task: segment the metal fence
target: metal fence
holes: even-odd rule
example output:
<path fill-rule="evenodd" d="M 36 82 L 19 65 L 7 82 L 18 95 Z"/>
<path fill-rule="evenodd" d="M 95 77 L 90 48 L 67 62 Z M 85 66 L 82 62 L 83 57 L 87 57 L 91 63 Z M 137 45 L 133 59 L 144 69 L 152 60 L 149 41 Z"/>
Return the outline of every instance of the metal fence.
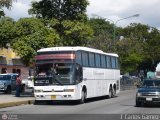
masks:
<path fill-rule="evenodd" d="M 121 89 L 122 90 L 126 90 L 133 89 L 137 88 L 137 87 L 140 83 L 140 78 L 136 77 L 124 76 L 123 76 L 120 81 Z"/>

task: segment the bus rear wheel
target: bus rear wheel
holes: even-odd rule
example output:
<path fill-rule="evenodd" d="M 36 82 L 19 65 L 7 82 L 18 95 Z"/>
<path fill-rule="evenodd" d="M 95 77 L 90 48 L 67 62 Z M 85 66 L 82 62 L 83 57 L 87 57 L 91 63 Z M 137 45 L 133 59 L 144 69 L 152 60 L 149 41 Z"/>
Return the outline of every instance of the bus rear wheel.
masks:
<path fill-rule="evenodd" d="M 116 88 L 113 88 L 112 91 L 112 97 L 115 97 L 116 95 Z"/>

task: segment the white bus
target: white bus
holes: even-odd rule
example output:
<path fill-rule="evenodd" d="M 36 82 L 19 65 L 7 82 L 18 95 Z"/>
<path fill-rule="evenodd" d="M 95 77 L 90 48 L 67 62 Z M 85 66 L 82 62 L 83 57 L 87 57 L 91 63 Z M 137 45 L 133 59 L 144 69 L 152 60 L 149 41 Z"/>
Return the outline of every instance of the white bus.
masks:
<path fill-rule="evenodd" d="M 118 61 L 118 55 L 113 53 L 106 53 L 100 50 L 84 47 L 53 47 L 41 49 L 37 51 L 37 55 L 35 56 L 36 62 L 36 67 L 34 81 L 34 93 L 36 101 L 47 100 L 45 101 L 54 100 L 77 100 L 81 103 L 84 103 L 87 98 L 102 96 L 107 96 L 110 98 L 115 96 L 120 90 L 120 73 Z"/>

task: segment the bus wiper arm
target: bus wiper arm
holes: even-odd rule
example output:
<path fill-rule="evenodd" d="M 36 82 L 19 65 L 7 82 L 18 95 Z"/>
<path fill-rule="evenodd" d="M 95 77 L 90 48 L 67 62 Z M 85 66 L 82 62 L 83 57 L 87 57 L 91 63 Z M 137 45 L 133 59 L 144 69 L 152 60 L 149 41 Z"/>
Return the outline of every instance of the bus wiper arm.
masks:
<path fill-rule="evenodd" d="M 55 81 L 61 85 L 63 85 L 57 78 L 55 75 Z"/>

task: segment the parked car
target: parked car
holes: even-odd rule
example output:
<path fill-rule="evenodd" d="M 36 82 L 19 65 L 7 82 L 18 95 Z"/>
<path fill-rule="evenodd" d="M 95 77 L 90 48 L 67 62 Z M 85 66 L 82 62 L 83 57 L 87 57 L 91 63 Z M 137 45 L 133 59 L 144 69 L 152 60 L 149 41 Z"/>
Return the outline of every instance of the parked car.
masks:
<path fill-rule="evenodd" d="M 33 76 L 29 76 L 31 77 L 28 77 L 28 81 L 27 84 L 28 88 L 32 88 L 33 90 L 34 87 Z"/>
<path fill-rule="evenodd" d="M 16 89 L 16 78 L 18 74 L 12 73 L 9 73 L 5 74 L 0 74 L 0 91 L 7 93 L 11 93 L 11 91 Z"/>
<path fill-rule="evenodd" d="M 158 104 L 156 103 L 160 104 L 160 80 L 156 79 L 147 79 L 149 80 L 144 80 L 142 84 L 138 89 L 136 95 L 136 106 L 139 107 L 146 104 Z"/>

